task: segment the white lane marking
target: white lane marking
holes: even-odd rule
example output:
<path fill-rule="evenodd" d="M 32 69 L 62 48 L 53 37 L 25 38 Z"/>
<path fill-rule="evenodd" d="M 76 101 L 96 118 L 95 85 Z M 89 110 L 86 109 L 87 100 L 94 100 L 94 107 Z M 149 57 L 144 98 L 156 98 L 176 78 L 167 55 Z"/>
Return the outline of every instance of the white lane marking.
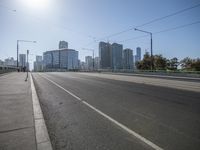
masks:
<path fill-rule="evenodd" d="M 151 147 L 156 150 L 164 150 L 164 149 L 158 146 L 152 142 L 140 135 L 134 131 L 130 129 L 124 125 L 107 115 L 101 111 L 94 107 L 71 92 L 67 90 L 63 87 L 58 84 L 50 79 L 45 76 L 47 75 L 43 75 L 39 74 L 39 75 L 52 83 L 66 92 L 78 100 L 82 103 L 84 104 L 96 112 L 110 121 L 124 130 L 130 134 L 134 136 Z"/>
<path fill-rule="evenodd" d="M 40 150 L 52 150 L 52 147 L 49 136 L 45 122 L 43 115 L 38 98 L 37 94 L 32 77 L 32 74 L 30 74 L 31 89 L 32 95 L 33 111 L 34 117 L 35 129 L 35 133 L 37 145 L 37 149 Z M 43 146 L 44 145 L 46 146 Z"/>

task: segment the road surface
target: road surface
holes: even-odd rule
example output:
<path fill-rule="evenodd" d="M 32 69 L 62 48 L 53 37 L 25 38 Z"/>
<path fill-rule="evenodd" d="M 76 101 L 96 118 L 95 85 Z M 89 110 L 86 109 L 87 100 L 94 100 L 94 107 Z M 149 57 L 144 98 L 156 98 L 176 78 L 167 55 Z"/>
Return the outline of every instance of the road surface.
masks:
<path fill-rule="evenodd" d="M 156 80 L 152 78 L 144 77 L 139 77 L 127 80 L 130 77 L 102 76 L 88 73 L 32 73 L 36 88 L 52 144 L 54 149 L 63 150 L 67 149 L 72 150 L 144 150 L 155 149 L 178 150 L 195 150 L 200 149 L 200 89 L 199 82 L 191 81 L 179 81 L 167 79 L 162 79 Z M 146 81 L 144 83 L 139 81 Z"/>

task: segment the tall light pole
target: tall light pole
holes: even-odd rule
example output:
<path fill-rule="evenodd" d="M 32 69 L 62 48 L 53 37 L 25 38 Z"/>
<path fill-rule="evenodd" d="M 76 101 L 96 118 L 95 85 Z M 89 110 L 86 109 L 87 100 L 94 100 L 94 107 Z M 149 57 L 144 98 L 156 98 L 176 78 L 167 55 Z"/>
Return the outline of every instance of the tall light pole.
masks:
<path fill-rule="evenodd" d="M 29 50 L 27 50 L 27 59 L 26 68 L 27 74 L 25 82 L 26 80 L 27 82 L 28 76 L 29 64 L 28 60 Z"/>
<path fill-rule="evenodd" d="M 94 49 L 82 48 L 82 50 L 85 50 L 92 51 L 93 55 L 93 72 L 94 70 Z"/>
<path fill-rule="evenodd" d="M 150 38 L 151 48 L 151 70 L 153 70 L 153 43 L 152 36 L 152 32 L 150 32 L 142 30 L 135 28 L 135 31 L 138 31 L 143 32 L 149 34 L 150 34 Z"/>
<path fill-rule="evenodd" d="M 17 70 L 19 66 L 18 54 L 19 56 L 19 42 L 27 42 L 36 43 L 36 41 L 22 40 L 17 40 Z"/>

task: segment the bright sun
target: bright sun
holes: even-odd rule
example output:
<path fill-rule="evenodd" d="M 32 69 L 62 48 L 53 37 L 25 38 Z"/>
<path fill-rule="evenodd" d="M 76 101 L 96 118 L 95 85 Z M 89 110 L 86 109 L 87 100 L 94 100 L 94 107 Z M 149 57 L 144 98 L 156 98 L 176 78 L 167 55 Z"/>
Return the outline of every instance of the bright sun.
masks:
<path fill-rule="evenodd" d="M 46 9 L 46 8 L 48 4 L 48 1 L 50 0 L 21 0 L 22 2 L 25 6 L 30 8 L 31 9 L 38 10 L 42 10 Z"/>

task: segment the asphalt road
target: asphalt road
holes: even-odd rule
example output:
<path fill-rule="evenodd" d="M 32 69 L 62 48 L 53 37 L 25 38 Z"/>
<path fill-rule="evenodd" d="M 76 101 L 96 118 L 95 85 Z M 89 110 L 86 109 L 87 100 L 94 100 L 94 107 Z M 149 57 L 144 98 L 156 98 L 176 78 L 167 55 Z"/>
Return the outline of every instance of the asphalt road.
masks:
<path fill-rule="evenodd" d="M 195 150 L 200 149 L 200 91 L 183 90 L 179 89 L 140 83 L 115 80 L 103 78 L 76 73 L 33 73 L 33 77 L 40 102 L 52 144 L 54 149 L 59 150 L 64 149 L 75 150 L 136 150 L 155 149 L 178 150 Z M 196 82 L 193 83 L 198 86 Z M 177 84 L 181 82 L 180 80 Z"/>

